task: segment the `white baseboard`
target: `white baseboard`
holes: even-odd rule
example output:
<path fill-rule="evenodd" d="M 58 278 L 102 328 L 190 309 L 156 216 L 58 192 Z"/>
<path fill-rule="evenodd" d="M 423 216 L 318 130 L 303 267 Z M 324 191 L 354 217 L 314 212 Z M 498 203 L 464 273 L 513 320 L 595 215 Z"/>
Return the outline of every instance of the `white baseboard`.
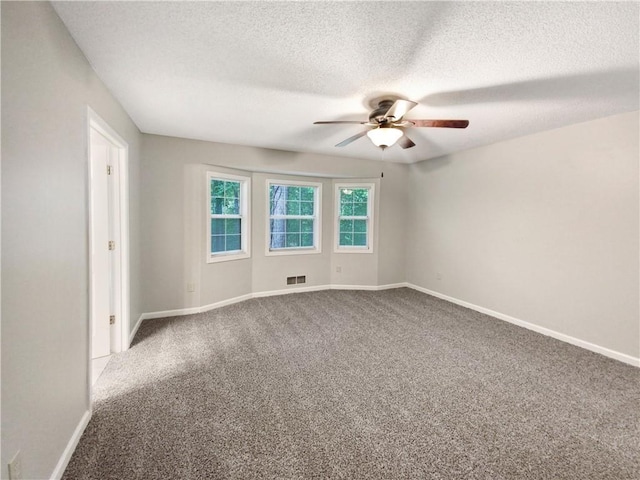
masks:
<path fill-rule="evenodd" d="M 326 290 L 372 290 L 374 291 L 405 287 L 409 285 L 405 283 L 397 283 L 377 286 L 367 285 L 324 285 L 300 287 L 293 286 L 292 288 L 286 289 L 256 292 L 243 295 L 204 306 L 144 313 L 140 317 L 131 335 L 132 340 L 140 324 L 143 320 L 163 318 L 179 316 L 205 312 L 225 306 L 244 301 L 253 298 L 258 298 L 295 293 L 299 293 Z"/>
<path fill-rule="evenodd" d="M 559 340 L 591 351 L 625 363 L 633 366 L 640 367 L 640 358 L 635 357 L 600 346 L 532 323 L 498 312 L 434 291 L 413 284 L 407 283 L 408 287 L 421 292 L 450 302 L 479 312 L 493 317 Z"/>
<path fill-rule="evenodd" d="M 375 291 L 379 291 L 398 288 L 406 287 L 409 285 L 406 283 L 398 283 L 394 284 L 389 284 L 376 286 L 362 285 L 330 285 L 329 289 L 338 290 L 356 290 Z"/>
<path fill-rule="evenodd" d="M 83 433 L 91 418 L 91 411 L 86 411 L 81 418 L 58 462 L 51 476 L 51 480 L 57 480 L 61 479 L 75 449 Z"/>
<path fill-rule="evenodd" d="M 395 283 L 397 284 L 375 285 L 349 285 L 331 284 L 315 286 L 300 287 L 289 289 L 276 290 L 270 291 L 256 292 L 252 294 L 252 298 L 256 298 L 295 293 L 310 292 L 326 290 L 355 290 L 378 291 L 396 288 L 406 287 L 407 283 Z"/>
<path fill-rule="evenodd" d="M 288 289 L 275 290 L 269 291 L 255 292 L 252 294 L 250 294 L 252 298 L 258 298 L 296 293 L 312 292 L 316 291 L 327 290 L 331 288 L 330 285 L 321 285 L 317 286 L 295 287 Z"/>
<path fill-rule="evenodd" d="M 246 294 L 241 296 L 236 297 L 200 307 L 197 312 L 192 313 L 201 313 L 233 304 L 248 300 L 255 296 L 252 294 Z"/>
<path fill-rule="evenodd" d="M 141 315 L 137 321 L 134 327 L 129 336 L 129 344 L 127 345 L 127 349 L 130 346 L 141 324 L 144 319 L 144 315 Z"/>
<path fill-rule="evenodd" d="M 163 318 L 194 314 L 196 313 L 200 313 L 202 307 L 189 307 L 187 308 L 169 310 L 146 313 L 144 313 L 140 316 L 142 320 Z"/>

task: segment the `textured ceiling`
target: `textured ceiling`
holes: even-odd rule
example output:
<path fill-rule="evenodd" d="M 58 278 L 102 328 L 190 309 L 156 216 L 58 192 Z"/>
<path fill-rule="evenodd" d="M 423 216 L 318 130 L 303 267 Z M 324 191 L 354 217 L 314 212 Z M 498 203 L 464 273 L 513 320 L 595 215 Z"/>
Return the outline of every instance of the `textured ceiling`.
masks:
<path fill-rule="evenodd" d="M 407 132 L 418 146 L 404 151 L 397 145 L 385 151 L 385 161 L 414 162 L 514 137 L 639 108 L 639 3 L 581 2 L 262 2 L 54 2 L 54 7 L 97 72 L 143 132 L 244 145 L 380 160 L 381 152 L 365 137 L 341 149 L 333 146 L 364 128 L 358 125 L 311 125 L 316 120 L 367 120 L 370 100 L 381 94 L 394 94 L 420 103 L 405 118 L 469 119 L 468 129 L 411 128 Z"/>

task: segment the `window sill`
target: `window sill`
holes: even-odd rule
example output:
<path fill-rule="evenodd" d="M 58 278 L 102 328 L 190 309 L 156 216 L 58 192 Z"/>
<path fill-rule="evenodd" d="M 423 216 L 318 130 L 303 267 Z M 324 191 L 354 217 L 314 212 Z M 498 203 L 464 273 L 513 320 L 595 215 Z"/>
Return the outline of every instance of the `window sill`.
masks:
<path fill-rule="evenodd" d="M 207 259 L 207 263 L 216 263 L 243 259 L 250 258 L 250 253 L 246 252 L 234 252 L 232 253 L 228 253 L 212 254 L 208 255 Z"/>
<path fill-rule="evenodd" d="M 320 248 L 292 248 L 290 249 L 283 249 L 271 250 L 267 249 L 265 252 L 265 256 L 274 256 L 293 255 L 316 254 L 322 253 Z"/>

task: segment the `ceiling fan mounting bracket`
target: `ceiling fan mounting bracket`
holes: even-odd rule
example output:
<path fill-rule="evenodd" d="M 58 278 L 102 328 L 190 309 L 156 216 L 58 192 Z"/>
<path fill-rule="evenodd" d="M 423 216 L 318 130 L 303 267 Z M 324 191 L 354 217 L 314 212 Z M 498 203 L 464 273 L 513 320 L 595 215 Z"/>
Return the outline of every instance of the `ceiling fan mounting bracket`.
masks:
<path fill-rule="evenodd" d="M 372 110 L 378 108 L 381 101 L 389 101 L 394 102 L 397 100 L 403 100 L 406 98 L 395 93 L 387 92 L 376 92 L 370 96 L 363 102 L 364 106 Z"/>

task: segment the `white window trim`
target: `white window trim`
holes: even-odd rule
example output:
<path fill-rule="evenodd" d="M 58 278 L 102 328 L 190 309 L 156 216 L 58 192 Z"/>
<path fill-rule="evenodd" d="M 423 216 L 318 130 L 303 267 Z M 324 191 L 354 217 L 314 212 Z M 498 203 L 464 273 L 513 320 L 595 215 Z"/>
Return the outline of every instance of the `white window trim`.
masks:
<path fill-rule="evenodd" d="M 322 242 L 322 183 L 318 182 L 312 182 L 288 180 L 270 179 L 266 179 L 266 229 L 265 256 L 297 255 L 306 254 L 318 254 L 322 252 L 321 246 Z M 270 211 L 270 185 L 310 186 L 316 188 L 314 202 L 316 209 L 314 210 L 315 214 L 314 223 L 314 247 L 287 248 L 275 250 L 270 250 L 270 222 L 271 218 Z"/>
<path fill-rule="evenodd" d="M 334 207 L 335 211 L 334 226 L 334 253 L 373 253 L 374 235 L 374 223 L 375 213 L 374 209 L 375 201 L 375 183 L 365 183 L 353 182 L 351 183 L 336 183 L 335 188 Z M 369 189 L 368 202 L 368 213 L 367 246 L 340 246 L 339 242 L 340 228 L 340 190 L 345 188 L 362 189 L 364 188 Z"/>
<path fill-rule="evenodd" d="M 251 178 L 248 177 L 208 171 L 206 178 L 206 263 L 212 263 L 250 258 L 251 254 L 250 246 L 251 236 L 251 213 L 250 209 L 251 201 Z M 243 219 L 241 226 L 241 251 L 213 253 L 211 251 L 211 180 L 218 179 L 235 181 L 240 182 L 240 215 L 237 217 Z"/>

